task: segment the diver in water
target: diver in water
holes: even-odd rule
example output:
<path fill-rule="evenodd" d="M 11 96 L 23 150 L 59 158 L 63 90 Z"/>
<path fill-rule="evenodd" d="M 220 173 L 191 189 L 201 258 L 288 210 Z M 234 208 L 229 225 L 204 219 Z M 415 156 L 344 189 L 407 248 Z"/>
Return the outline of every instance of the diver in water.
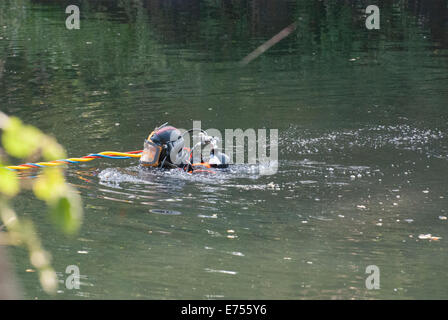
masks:
<path fill-rule="evenodd" d="M 182 133 L 176 128 L 165 123 L 152 131 L 144 142 L 144 147 L 140 161 L 141 166 L 146 167 L 160 168 L 169 169 L 178 168 L 190 173 L 204 171 L 213 172 L 207 169 L 214 168 L 227 168 L 229 164 L 229 157 L 219 151 L 217 144 L 219 139 L 207 135 L 206 131 L 200 130 L 200 141 L 191 150 L 185 147 L 184 135 L 195 130 L 193 129 L 189 130 Z M 207 145 L 211 145 L 211 150 L 209 159 L 205 160 L 201 157 L 200 162 L 196 163 L 192 163 L 192 156 L 195 149 Z"/>

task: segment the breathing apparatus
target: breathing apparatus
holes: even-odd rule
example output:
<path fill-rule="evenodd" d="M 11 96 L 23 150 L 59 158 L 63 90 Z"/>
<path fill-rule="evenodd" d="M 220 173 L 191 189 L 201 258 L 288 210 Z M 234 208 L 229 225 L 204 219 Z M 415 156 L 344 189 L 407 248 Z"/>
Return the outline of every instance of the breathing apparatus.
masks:
<path fill-rule="evenodd" d="M 230 160 L 228 156 L 220 152 L 218 146 L 219 138 L 210 136 L 203 129 L 191 129 L 181 133 L 177 128 L 164 124 L 155 128 L 144 142 L 144 148 L 140 160 L 140 164 L 145 167 L 172 168 L 182 168 L 189 173 L 202 167 L 209 168 L 224 168 L 228 167 Z M 204 159 L 201 153 L 201 158 L 199 163 L 192 163 L 193 153 L 196 149 L 207 145 L 211 146 L 210 154 L 208 159 Z M 194 145 L 191 150 L 185 147 L 184 135 L 191 132 L 199 130 L 200 141 Z"/>

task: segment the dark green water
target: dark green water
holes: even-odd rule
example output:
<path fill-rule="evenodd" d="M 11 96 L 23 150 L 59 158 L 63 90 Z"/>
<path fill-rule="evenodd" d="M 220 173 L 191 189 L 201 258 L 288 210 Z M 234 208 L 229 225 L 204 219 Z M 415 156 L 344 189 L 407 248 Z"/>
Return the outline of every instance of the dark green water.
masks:
<path fill-rule="evenodd" d="M 61 235 L 47 219 L 43 204 L 24 193 L 15 202 L 16 211 L 34 220 L 46 249 L 50 251 L 61 282 L 56 298 L 42 292 L 36 274 L 24 271 L 31 267 L 25 249 L 13 248 L 9 251 L 25 298 L 96 299 L 220 299 L 410 299 L 447 299 L 448 291 L 447 261 L 448 221 L 439 217 L 448 215 L 448 34 L 446 1 L 408 1 L 380 3 L 382 29 L 369 31 L 364 25 L 366 2 L 318 1 L 97 1 L 6 1 L 0 2 L 0 109 L 55 136 L 71 156 L 82 156 L 93 152 L 138 150 L 150 130 L 165 121 L 182 128 L 191 128 L 193 120 L 202 120 L 202 128 L 263 128 L 279 130 L 279 173 L 265 177 L 250 173 L 244 164 L 229 173 L 208 177 L 140 172 L 134 160 L 100 160 L 67 168 L 67 178 L 82 194 L 85 212 L 81 233 L 72 239 Z M 295 32 L 244 68 L 236 62 L 295 20 L 299 23 Z M 82 17 L 80 30 L 65 29 L 65 6 L 79 3 Z M 67 290 L 64 285 L 67 265 L 78 265 L 82 276 L 80 290 Z M 365 271 L 368 265 L 377 265 L 382 273 L 380 290 L 366 290 Z M 419 240 L 420 233 L 443 237 L 440 241 Z"/>

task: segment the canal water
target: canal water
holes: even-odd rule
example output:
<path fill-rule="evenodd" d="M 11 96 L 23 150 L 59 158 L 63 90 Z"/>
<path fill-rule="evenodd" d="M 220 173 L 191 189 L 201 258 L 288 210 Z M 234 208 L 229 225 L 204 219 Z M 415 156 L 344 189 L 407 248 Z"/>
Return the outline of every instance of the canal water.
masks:
<path fill-rule="evenodd" d="M 24 248 L 9 248 L 9 255 L 25 299 L 446 299 L 448 295 L 448 219 L 448 11 L 446 1 L 405 1 L 380 6 L 381 21 L 380 30 L 366 30 L 365 1 L 200 1 L 77 1 L 81 11 L 80 31 L 65 29 L 65 7 L 75 1 L 51 1 L 7 0 L 0 3 L 0 110 L 55 136 L 71 157 L 109 150 L 120 151 L 140 150 L 150 130 L 165 122 L 187 129 L 200 120 L 203 129 L 278 129 L 278 172 L 273 175 L 261 175 L 249 165 L 238 165 L 215 175 L 191 175 L 175 172 L 153 172 L 140 169 L 136 160 L 98 160 L 66 168 L 67 179 L 81 194 L 85 214 L 80 232 L 72 238 L 61 234 L 49 221 L 44 204 L 25 192 L 13 202 L 19 215 L 33 220 L 59 278 L 59 290 L 54 297 L 43 292 Z M 297 30 L 244 67 L 237 62 L 293 22 L 297 22 Z M 78 265 L 81 275 L 80 290 L 65 288 L 66 266 Z M 380 289 L 366 289 L 367 266 L 377 266 L 380 273 Z M 439 240 L 424 239 L 428 233 Z"/>

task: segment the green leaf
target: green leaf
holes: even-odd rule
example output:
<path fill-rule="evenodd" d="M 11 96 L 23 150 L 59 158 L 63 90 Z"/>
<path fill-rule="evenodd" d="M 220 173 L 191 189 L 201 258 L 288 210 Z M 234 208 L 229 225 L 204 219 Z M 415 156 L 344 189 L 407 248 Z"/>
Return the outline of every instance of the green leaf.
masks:
<path fill-rule="evenodd" d="M 33 186 L 33 190 L 37 198 L 46 201 L 50 200 L 65 192 L 66 186 L 62 172 L 59 168 L 45 168 L 42 173 L 37 179 Z"/>
<path fill-rule="evenodd" d="M 57 143 L 55 139 L 50 137 L 46 137 L 43 142 L 42 152 L 44 157 L 47 161 L 57 160 L 59 159 L 63 159 L 67 156 L 63 147 Z"/>
<path fill-rule="evenodd" d="M 50 216 L 53 222 L 59 227 L 67 234 L 72 234 L 76 232 L 79 228 L 81 223 L 82 213 L 81 204 L 80 199 L 78 195 L 71 190 L 64 195 L 60 197 L 50 205 Z"/>
<path fill-rule="evenodd" d="M 1 193 L 9 197 L 13 197 L 14 196 L 18 193 L 20 188 L 16 172 L 7 169 L 3 167 L 0 167 L 0 193 Z"/>
<path fill-rule="evenodd" d="M 36 128 L 27 125 L 23 125 L 21 121 L 17 118 L 11 117 L 7 125 L 4 129 L 2 137 L 2 141 L 4 148 L 6 152 L 15 157 L 20 158 L 25 158 L 36 152 L 39 146 L 42 137 L 42 133 Z"/>

